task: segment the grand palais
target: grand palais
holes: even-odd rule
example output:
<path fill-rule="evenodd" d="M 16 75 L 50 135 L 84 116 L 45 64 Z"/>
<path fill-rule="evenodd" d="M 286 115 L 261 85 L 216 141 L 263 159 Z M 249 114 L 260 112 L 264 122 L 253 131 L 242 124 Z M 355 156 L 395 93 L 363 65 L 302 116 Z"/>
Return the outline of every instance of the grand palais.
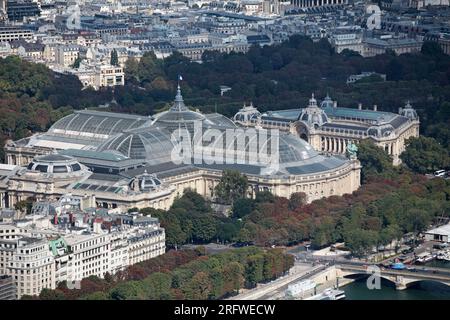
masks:
<path fill-rule="evenodd" d="M 67 194 L 80 199 L 87 205 L 119 210 L 134 207 L 169 208 L 175 197 L 181 195 L 186 188 L 191 188 L 206 197 L 213 198 L 215 186 L 219 183 L 223 169 L 236 169 L 247 176 L 249 181 L 249 197 L 262 190 L 269 191 L 278 196 L 289 197 L 292 193 L 305 192 L 308 202 L 324 197 L 351 193 L 359 188 L 361 166 L 358 160 L 346 152 L 350 143 L 357 143 L 363 139 L 371 139 L 392 155 L 395 164 L 399 163 L 399 155 L 404 149 L 404 142 L 409 136 L 418 136 L 419 118 L 409 103 L 396 114 L 359 108 L 341 108 L 327 96 L 319 105 L 313 95 L 305 108 L 267 112 L 262 115 L 254 106 L 245 106 L 231 119 L 217 113 L 205 114 L 192 110 L 185 106 L 179 87 L 175 99 L 169 110 L 150 116 L 145 116 L 88 110 L 80 110 L 60 119 L 46 133 L 37 133 L 29 137 L 15 141 L 8 141 L 5 146 L 6 164 L 0 165 L 0 207 L 12 207 L 19 201 L 30 199 L 43 200 L 56 200 Z M 194 124 L 202 123 L 203 130 L 212 129 L 225 135 L 226 130 L 241 128 L 278 129 L 276 149 L 271 151 L 277 158 L 277 166 L 268 170 L 263 163 L 209 163 L 205 161 L 173 162 L 172 153 L 174 148 L 173 131 L 183 128 L 191 132 Z M 203 144 L 204 149 L 217 154 L 230 150 L 236 154 L 244 152 L 234 144 L 217 143 Z"/>

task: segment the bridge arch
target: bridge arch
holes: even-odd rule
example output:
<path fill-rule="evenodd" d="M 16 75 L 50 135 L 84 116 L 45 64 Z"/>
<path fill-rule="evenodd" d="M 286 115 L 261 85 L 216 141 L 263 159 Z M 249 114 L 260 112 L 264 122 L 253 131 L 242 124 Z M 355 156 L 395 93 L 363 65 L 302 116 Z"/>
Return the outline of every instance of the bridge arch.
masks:
<path fill-rule="evenodd" d="M 441 288 L 450 292 L 450 283 L 446 283 L 438 280 L 433 280 L 425 279 L 423 280 L 419 280 L 411 281 L 406 284 L 406 287 L 409 288 L 426 285 L 424 286 L 435 286 Z"/>
<path fill-rule="evenodd" d="M 354 272 L 344 275 L 345 280 L 346 279 L 352 279 L 356 281 L 360 281 L 365 280 L 371 276 L 371 274 L 366 273 Z M 388 284 L 387 285 L 395 287 L 397 285 L 396 284 L 395 280 L 391 277 L 383 275 L 381 275 L 381 279 L 385 281 L 384 285 Z"/>

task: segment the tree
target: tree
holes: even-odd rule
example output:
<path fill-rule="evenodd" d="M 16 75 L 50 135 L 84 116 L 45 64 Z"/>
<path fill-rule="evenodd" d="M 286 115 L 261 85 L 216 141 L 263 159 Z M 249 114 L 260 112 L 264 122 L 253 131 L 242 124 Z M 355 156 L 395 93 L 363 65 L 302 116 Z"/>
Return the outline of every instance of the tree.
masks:
<path fill-rule="evenodd" d="M 295 210 L 299 208 L 307 202 L 306 194 L 302 192 L 297 192 L 292 194 L 291 195 L 289 201 L 289 205 L 288 205 L 290 210 Z"/>
<path fill-rule="evenodd" d="M 362 169 L 361 173 L 363 182 L 366 182 L 368 177 L 372 175 L 378 175 L 387 176 L 391 175 L 393 171 L 392 160 L 388 153 L 381 148 L 375 145 L 371 140 L 365 139 L 358 144 L 358 149 L 357 156 L 362 165 Z"/>
<path fill-rule="evenodd" d="M 212 217 L 210 216 L 202 216 L 204 217 L 200 217 L 193 219 L 193 240 L 197 242 L 205 243 L 209 242 L 213 239 L 216 234 L 217 229 L 216 228 L 216 223 Z"/>
<path fill-rule="evenodd" d="M 258 191 L 257 193 L 256 191 L 255 201 L 258 203 L 273 203 L 275 200 L 275 196 L 269 191 Z"/>
<path fill-rule="evenodd" d="M 133 57 L 129 57 L 126 61 L 124 71 L 125 69 L 125 74 L 126 80 L 130 80 L 133 79 L 137 81 L 139 81 L 139 64 L 137 60 Z"/>
<path fill-rule="evenodd" d="M 110 64 L 113 66 L 118 66 L 119 64 L 118 54 L 116 50 L 117 49 L 113 49 L 111 52 L 110 59 Z"/>
<path fill-rule="evenodd" d="M 444 54 L 442 49 L 440 45 L 436 42 L 432 41 L 424 41 L 421 48 L 421 53 L 423 53 L 425 55 L 435 56 L 439 56 Z"/>
<path fill-rule="evenodd" d="M 251 213 L 255 206 L 255 201 L 252 199 L 242 198 L 238 198 L 234 203 L 232 209 L 232 214 L 234 218 L 242 218 L 247 215 Z"/>
<path fill-rule="evenodd" d="M 263 274 L 263 272 L 264 256 L 260 254 L 258 254 L 248 257 L 247 262 L 245 269 L 245 275 L 246 287 L 251 288 L 255 287 L 257 283 L 262 281 L 264 279 Z"/>
<path fill-rule="evenodd" d="M 24 212 L 27 214 L 31 214 L 32 209 L 33 205 L 36 200 L 35 198 L 31 197 L 24 200 L 18 201 L 18 202 L 14 204 L 14 208 L 19 211 Z"/>
<path fill-rule="evenodd" d="M 223 272 L 224 274 L 224 287 L 225 285 L 224 291 L 231 293 L 237 292 L 238 294 L 241 287 L 242 288 L 244 284 L 244 280 L 245 280 L 243 275 L 244 271 L 244 267 L 239 263 L 234 261 L 224 266 Z"/>
<path fill-rule="evenodd" d="M 247 193 L 248 184 L 248 180 L 246 176 L 235 170 L 224 170 L 221 178 L 219 183 L 215 189 L 215 193 L 216 199 L 220 202 L 227 204 L 233 204 L 237 199 L 246 197 Z"/>
<path fill-rule="evenodd" d="M 65 298 L 65 296 L 62 292 L 45 288 L 40 292 L 39 297 L 42 300 L 64 300 Z"/>
<path fill-rule="evenodd" d="M 405 141 L 406 149 L 400 156 L 403 162 L 412 170 L 421 174 L 432 172 L 439 169 L 445 169 L 449 167 L 450 161 L 448 150 L 444 149 L 435 139 L 427 137 L 421 136 L 419 137 L 412 137 Z"/>
<path fill-rule="evenodd" d="M 74 69 L 78 69 L 80 66 L 82 59 L 80 56 L 81 55 L 78 55 L 71 67 Z"/>
<path fill-rule="evenodd" d="M 123 282 L 119 284 L 111 291 L 110 295 L 113 300 L 141 300 L 145 299 L 145 293 L 142 287 L 142 286 L 141 282 L 137 281 L 129 281 L 127 282 Z"/>
<path fill-rule="evenodd" d="M 200 300 L 204 300 L 208 299 L 210 293 L 212 288 L 212 285 L 207 273 L 203 272 L 197 272 L 192 278 L 187 285 L 186 296 L 189 299 Z"/>
<path fill-rule="evenodd" d="M 157 272 L 152 274 L 148 277 L 143 280 L 143 285 L 145 293 L 147 299 L 156 300 L 166 300 L 171 299 L 172 295 L 171 293 L 172 277 L 171 275 L 166 273 Z"/>
<path fill-rule="evenodd" d="M 84 300 L 109 300 L 110 298 L 106 292 L 95 292 L 90 294 L 89 294 L 83 297 Z"/>

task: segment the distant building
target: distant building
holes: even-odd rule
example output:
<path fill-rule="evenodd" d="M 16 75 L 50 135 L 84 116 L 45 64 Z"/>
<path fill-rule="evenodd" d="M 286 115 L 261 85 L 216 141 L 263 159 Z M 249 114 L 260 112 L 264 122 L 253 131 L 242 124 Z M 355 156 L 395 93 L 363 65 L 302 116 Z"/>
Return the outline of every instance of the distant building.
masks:
<path fill-rule="evenodd" d="M 383 81 L 386 81 L 386 76 L 387 75 L 374 72 L 363 72 L 360 74 L 350 75 L 347 80 L 346 83 L 348 84 L 355 83 L 355 82 L 368 77 L 372 76 L 376 76 L 380 77 Z"/>
<path fill-rule="evenodd" d="M 43 59 L 43 56 L 45 45 L 37 42 L 35 43 L 24 42 L 19 45 L 17 49 L 17 53 L 20 57 L 33 61 L 39 61 Z"/>
<path fill-rule="evenodd" d="M 309 8 L 320 7 L 338 5 L 343 5 L 348 3 L 348 0 L 291 0 L 291 4 L 295 6 L 295 7 L 304 8 Z"/>
<path fill-rule="evenodd" d="M 427 41 L 437 42 L 440 46 L 443 52 L 448 55 L 450 54 L 450 33 L 433 33 L 431 32 L 426 34 L 424 40 Z"/>
<path fill-rule="evenodd" d="M 71 45 L 60 45 L 56 48 L 55 55 L 55 63 L 63 67 L 68 67 L 72 66 L 80 54 L 80 48 L 79 46 L 70 44 Z"/>
<path fill-rule="evenodd" d="M 0 26 L 0 42 L 3 42 L 17 40 L 22 39 L 29 40 L 33 38 L 33 34 L 31 30 L 24 28 L 20 27 L 4 26 Z"/>
<path fill-rule="evenodd" d="M 358 144 L 361 140 L 370 139 L 377 145 L 385 150 L 393 159 L 393 165 L 401 164 L 400 155 L 405 149 L 405 139 L 419 136 L 419 119 L 416 112 L 408 102 L 405 107 L 400 109 L 398 114 L 387 112 L 378 111 L 375 105 L 372 110 L 363 110 L 361 103 L 357 109 L 337 107 L 337 103 L 328 96 L 318 105 L 314 95 L 305 108 L 269 111 L 261 115 L 253 106 L 241 109 L 235 116 L 235 120 L 245 126 L 260 126 L 264 128 L 273 128 L 294 133 L 312 145 L 316 151 L 334 154 L 346 154 L 349 144 Z"/>
<path fill-rule="evenodd" d="M 450 243 L 450 224 L 449 224 L 433 229 L 424 232 L 425 236 L 425 239 L 429 241 L 435 241 L 447 243 Z"/>
<path fill-rule="evenodd" d="M 70 71 L 77 76 L 84 87 L 90 86 L 94 88 L 94 89 L 98 89 L 102 87 L 123 86 L 125 82 L 125 74 L 123 68 L 119 66 L 114 66 L 107 64 L 97 63 L 93 65 L 83 64 L 79 69 Z"/>
<path fill-rule="evenodd" d="M 362 39 L 362 29 L 355 27 L 351 27 L 349 28 L 342 28 L 334 29 L 331 33 L 329 37 L 329 41 L 331 45 L 337 53 L 341 53 L 344 50 L 351 50 L 356 52 L 362 55 L 364 50 Z"/>
<path fill-rule="evenodd" d="M 8 19 L 11 21 L 23 21 L 24 18 L 28 17 L 32 17 L 39 16 L 41 11 L 39 2 L 35 2 L 30 0 L 8 0 L 7 5 L 6 3 Z"/>
<path fill-rule="evenodd" d="M 386 37 L 374 38 L 368 38 L 364 39 L 364 49 L 362 53 L 363 57 L 371 57 L 376 55 L 383 54 L 388 50 L 394 51 L 398 55 L 408 53 L 420 52 L 423 42 L 423 41 L 411 38 L 393 38 L 391 35 Z"/>

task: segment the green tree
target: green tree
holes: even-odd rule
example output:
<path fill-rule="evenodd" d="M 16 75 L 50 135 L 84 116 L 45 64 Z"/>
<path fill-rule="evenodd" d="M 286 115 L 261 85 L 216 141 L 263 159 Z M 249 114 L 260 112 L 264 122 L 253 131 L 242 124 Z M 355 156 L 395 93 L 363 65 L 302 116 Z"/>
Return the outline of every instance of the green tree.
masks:
<path fill-rule="evenodd" d="M 223 271 L 224 275 L 224 279 L 225 291 L 231 293 L 235 292 L 239 293 L 240 288 L 242 288 L 244 284 L 245 279 L 244 278 L 244 267 L 238 262 L 234 261 L 224 266 L 224 270 Z"/>
<path fill-rule="evenodd" d="M 65 294 L 59 291 L 45 288 L 40 292 L 39 297 L 42 300 L 65 300 Z"/>
<path fill-rule="evenodd" d="M 14 204 L 14 208 L 19 211 L 24 212 L 27 214 L 31 214 L 32 209 L 33 205 L 36 200 L 36 199 L 31 197 L 24 200 L 18 201 L 18 202 Z"/>
<path fill-rule="evenodd" d="M 405 141 L 406 149 L 400 156 L 403 162 L 412 170 L 421 174 L 432 172 L 439 169 L 445 169 L 449 167 L 450 161 L 448 150 L 444 149 L 435 139 L 427 137 L 421 136 L 419 137 L 412 137 Z"/>
<path fill-rule="evenodd" d="M 110 57 L 110 64 L 113 66 L 118 66 L 119 64 L 118 54 L 116 50 L 117 49 L 113 49 L 111 52 Z"/>
<path fill-rule="evenodd" d="M 156 300 L 167 300 L 172 298 L 171 290 L 172 280 L 172 275 L 165 273 L 157 272 L 152 274 L 148 277 L 143 280 L 143 286 L 145 294 L 147 299 Z"/>
<path fill-rule="evenodd" d="M 80 66 L 82 59 L 79 54 L 78 56 L 75 60 L 71 67 L 74 69 L 78 69 Z"/>
<path fill-rule="evenodd" d="M 110 296 L 113 300 L 141 300 L 145 299 L 145 291 L 143 290 L 142 283 L 138 281 L 130 281 L 126 282 L 120 283 L 111 291 Z"/>
<path fill-rule="evenodd" d="M 234 218 L 242 218 L 247 215 L 251 213 L 255 206 L 255 202 L 253 199 L 243 198 L 238 198 L 234 203 L 232 209 L 232 213 Z"/>
<path fill-rule="evenodd" d="M 290 210 L 295 210 L 299 208 L 303 205 L 305 205 L 307 201 L 306 194 L 302 192 L 297 192 L 292 194 L 291 195 L 289 201 L 289 205 L 288 205 Z"/>
<path fill-rule="evenodd" d="M 187 285 L 186 295 L 189 299 L 200 300 L 204 300 L 208 299 L 212 289 L 212 285 L 207 273 L 203 272 L 197 272 L 192 278 Z"/>
<path fill-rule="evenodd" d="M 233 204 L 236 200 L 240 198 L 244 198 L 247 196 L 248 180 L 246 176 L 235 170 L 224 170 L 221 178 L 218 184 L 215 189 L 215 193 L 216 199 L 220 202 L 227 204 Z"/>
<path fill-rule="evenodd" d="M 109 295 L 105 292 L 96 292 L 89 294 L 82 298 L 84 300 L 108 300 L 110 299 Z"/>
<path fill-rule="evenodd" d="M 215 237 L 217 229 L 216 228 L 216 223 L 213 217 L 209 216 L 204 216 L 193 219 L 193 237 L 194 241 L 204 243 L 210 242 Z"/>
<path fill-rule="evenodd" d="M 421 51 L 424 55 L 437 56 L 443 55 L 443 51 L 441 47 L 437 42 L 431 41 L 425 41 L 422 45 Z"/>
<path fill-rule="evenodd" d="M 126 80 L 130 80 L 132 79 L 137 81 L 141 80 L 139 78 L 139 62 L 133 57 L 129 57 L 126 61 L 124 71 L 125 69 L 125 74 Z"/>
<path fill-rule="evenodd" d="M 260 254 L 259 254 L 248 257 L 247 262 L 245 269 L 245 277 L 246 285 L 248 288 L 252 288 L 256 286 L 257 283 L 262 281 L 264 279 L 263 272 L 264 260 L 264 256 Z"/>
<path fill-rule="evenodd" d="M 368 177 L 372 175 L 381 175 L 386 177 L 391 175 L 393 173 L 392 158 L 388 154 L 388 153 L 381 148 L 375 145 L 371 140 L 365 139 L 358 144 L 358 148 L 357 157 L 361 163 L 362 167 L 361 173 L 363 182 L 366 182 Z"/>

